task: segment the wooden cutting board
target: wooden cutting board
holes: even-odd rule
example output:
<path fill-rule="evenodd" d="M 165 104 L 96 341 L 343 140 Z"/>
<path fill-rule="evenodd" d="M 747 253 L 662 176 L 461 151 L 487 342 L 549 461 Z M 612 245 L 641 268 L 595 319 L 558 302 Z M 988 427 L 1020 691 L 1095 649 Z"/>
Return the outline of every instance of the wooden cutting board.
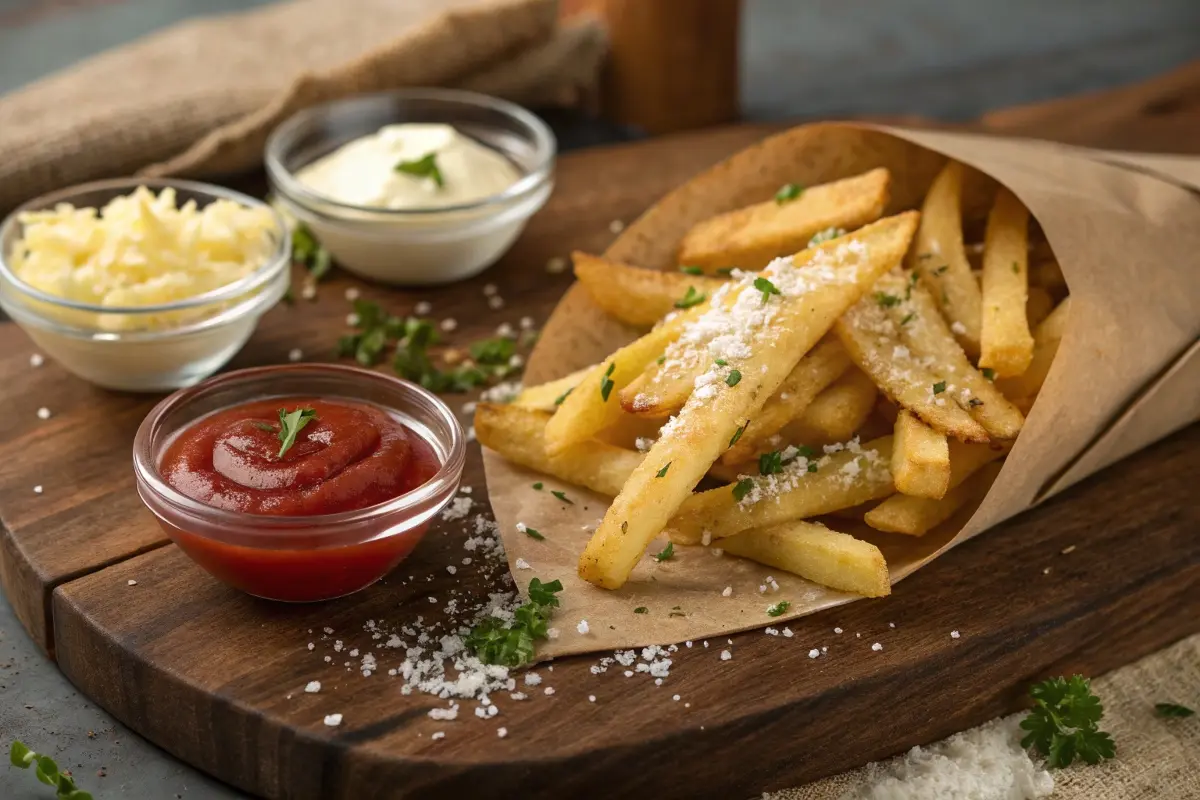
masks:
<path fill-rule="evenodd" d="M 664 685 L 616 670 L 592 674 L 598 656 L 565 659 L 538 672 L 555 694 L 534 693 L 526 702 L 500 701 L 501 716 L 477 720 L 466 702 L 456 722 L 431 721 L 427 710 L 446 704 L 423 694 L 401 695 L 384 653 L 370 678 L 325 659 L 335 638 L 348 650 L 375 648 L 366 621 L 398 625 L 431 609 L 426 597 L 454 590 L 480 597 L 489 586 L 469 568 L 446 573 L 462 554 L 462 525 L 439 524 L 395 575 L 353 597 L 317 605 L 282 605 L 251 599 L 208 578 L 163 537 L 135 494 L 130 462 L 131 437 L 154 399 L 96 390 L 52 364 L 30 368 L 31 346 L 14 324 L 0 327 L 0 520 L 0 577 L 20 620 L 80 689 L 123 722 L 183 759 L 253 794 L 294 798 L 621 796 L 652 791 L 659 797 L 743 796 L 804 782 L 947 735 L 1020 706 L 1029 682 L 1045 674 L 1105 672 L 1200 629 L 1200 513 L 1192 495 L 1200 477 L 1200 426 L 1193 426 L 948 554 L 903 583 L 886 600 L 861 602 L 793 622 L 791 639 L 753 632 L 680 651 Z M 689 175 L 763 136 L 769 128 L 746 126 L 585 152 L 561 159 L 556 194 L 504 261 L 483 277 L 442 290 L 409 294 L 363 285 L 364 296 L 404 314 L 420 299 L 433 303 L 433 317 L 459 320 L 454 342 L 468 343 L 524 316 L 543 321 L 571 279 L 545 271 L 546 260 L 575 248 L 599 251 L 610 241 L 612 220 L 628 220 Z M 349 308 L 343 290 L 359 283 L 340 275 L 322 286 L 318 301 L 272 310 L 233 367 L 282 362 L 298 346 L 309 360 L 328 360 Z M 478 450 L 473 447 L 464 478 L 484 511 L 485 490 Z M 481 288 L 494 282 L 507 305 L 491 310 Z M 334 712 L 344 716 L 336 729 L 321 721 Z M 314 679 L 323 684 L 316 695 L 302 691 Z"/>

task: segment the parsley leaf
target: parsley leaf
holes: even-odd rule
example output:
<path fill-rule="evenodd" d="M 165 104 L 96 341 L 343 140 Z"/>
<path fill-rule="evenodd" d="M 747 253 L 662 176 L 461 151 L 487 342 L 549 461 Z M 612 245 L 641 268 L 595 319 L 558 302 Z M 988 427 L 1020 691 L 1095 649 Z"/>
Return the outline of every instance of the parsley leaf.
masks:
<path fill-rule="evenodd" d="M 768 475 L 781 473 L 783 470 L 783 461 L 781 451 L 770 451 L 759 456 L 759 473 L 764 476 Z"/>
<path fill-rule="evenodd" d="M 886 308 L 898 305 L 901 301 L 900 297 L 884 292 L 877 292 L 873 295 L 879 305 Z"/>
<path fill-rule="evenodd" d="M 669 542 L 664 549 L 654 556 L 655 560 L 660 563 L 671 559 L 674 554 L 673 542 Z"/>
<path fill-rule="evenodd" d="M 783 600 L 785 601 L 780 601 L 768 607 L 766 612 L 768 616 L 775 617 L 781 616 L 790 608 L 790 601 Z"/>
<path fill-rule="evenodd" d="M 807 464 L 807 473 L 817 473 L 819 468 L 817 462 L 812 461 Z"/>
<path fill-rule="evenodd" d="M 910 312 L 900 321 L 900 325 L 903 326 L 910 322 L 917 317 L 916 312 Z"/>
<path fill-rule="evenodd" d="M 736 267 L 723 267 L 716 270 L 717 274 L 729 276 L 731 275 L 735 268 Z"/>
<path fill-rule="evenodd" d="M 607 402 L 612 390 L 616 386 L 610 377 L 615 369 L 615 361 L 610 363 L 606 371 L 601 379 L 600 387 L 600 391 L 603 401 Z"/>
<path fill-rule="evenodd" d="M 669 462 L 661 468 L 656 474 L 656 478 L 661 478 L 666 476 L 672 462 Z"/>
<path fill-rule="evenodd" d="M 444 188 L 445 184 L 444 178 L 436 162 L 436 152 L 430 152 L 419 159 L 398 162 L 393 169 L 397 172 L 417 177 L 432 179 L 438 188 Z"/>
<path fill-rule="evenodd" d="M 464 638 L 464 644 L 482 663 L 518 667 L 533 660 L 536 641 L 548 638 L 548 622 L 559 603 L 557 593 L 562 591 L 562 583 L 557 580 L 544 584 L 537 578 L 533 578 L 528 588 L 529 600 L 515 610 L 512 621 L 507 623 L 496 617 L 489 617 L 476 625 Z"/>
<path fill-rule="evenodd" d="M 571 393 L 574 387 L 570 387 L 559 396 L 555 400 L 553 404 L 557 406 L 562 404 Z"/>
<path fill-rule="evenodd" d="M 20 741 L 14 740 L 10 750 L 10 763 L 18 768 L 27 769 L 32 766 L 37 781 L 56 788 L 56 797 L 62 800 L 92 800 L 92 795 L 76 787 L 73 777 L 60 772 L 56 762 L 48 756 L 42 755 L 33 751 Z"/>
<path fill-rule="evenodd" d="M 543 489 L 544 484 L 540 481 L 532 484 L 532 488 L 535 490 L 540 491 Z"/>
<path fill-rule="evenodd" d="M 506 337 L 495 337 L 472 343 L 469 347 L 470 355 L 478 364 L 506 366 L 515 353 L 516 343 L 513 339 Z"/>
<path fill-rule="evenodd" d="M 932 385 L 932 393 L 935 395 L 942 393 L 946 390 L 947 385 L 945 381 L 940 381 Z"/>
<path fill-rule="evenodd" d="M 1191 708 L 1178 704 L 1165 702 L 1155 704 L 1155 709 L 1157 714 L 1162 717 L 1171 718 L 1185 718 L 1193 716 L 1196 712 Z"/>
<path fill-rule="evenodd" d="M 679 271 L 686 274 L 693 275 L 703 275 L 703 269 L 698 266 L 680 266 Z"/>
<path fill-rule="evenodd" d="M 331 259 L 327 250 L 322 246 L 308 227 L 302 223 L 297 223 L 291 232 L 293 261 L 304 266 L 314 282 L 319 281 L 327 275 L 331 266 Z"/>
<path fill-rule="evenodd" d="M 845 229 L 838 227 L 831 227 L 822 230 L 813 235 L 807 244 L 808 249 L 814 247 L 825 242 L 839 238 L 847 233 Z"/>
<path fill-rule="evenodd" d="M 984 378 L 990 381 L 994 380 L 995 374 L 993 369 L 989 368 L 982 368 L 980 371 Z"/>
<path fill-rule="evenodd" d="M 736 483 L 733 487 L 732 492 L 735 501 L 741 502 L 754 487 L 754 481 L 749 478 L 743 478 Z"/>
<path fill-rule="evenodd" d="M 740 382 L 742 375 L 740 371 L 736 369 L 732 369 L 726 378 L 726 384 L 731 387 L 735 386 Z"/>
<path fill-rule="evenodd" d="M 290 412 L 282 408 L 278 411 L 280 423 L 280 429 L 278 433 L 278 437 L 282 444 L 276 458 L 282 459 L 287 451 L 294 445 L 297 434 L 310 422 L 316 418 L 316 410 L 309 408 L 298 408 Z"/>
<path fill-rule="evenodd" d="M 1021 741 L 1022 747 L 1033 749 L 1046 757 L 1048 765 L 1056 769 L 1068 766 L 1078 757 L 1090 765 L 1115 755 L 1115 746 L 1109 734 L 1098 729 L 1098 724 L 1103 715 L 1103 709 L 1098 697 L 1092 694 L 1089 681 L 1081 675 L 1075 675 L 1070 678 L 1056 677 L 1034 685 L 1029 689 L 1035 705 L 1019 726 L 1028 732 Z"/>
<path fill-rule="evenodd" d="M 804 190 L 802 185 L 795 183 L 787 183 L 778 190 L 774 197 L 777 204 L 782 205 L 792 201 L 800 197 Z"/>
<path fill-rule="evenodd" d="M 746 427 L 746 425 L 741 425 L 735 432 L 731 438 L 728 446 L 731 447 L 739 441 L 743 434 Z"/>
<path fill-rule="evenodd" d="M 765 305 L 772 294 L 777 295 L 782 295 L 780 291 L 769 279 L 762 277 L 756 277 L 753 283 L 754 288 L 762 293 L 762 301 Z"/>
<path fill-rule="evenodd" d="M 687 309 L 702 303 L 706 298 L 706 294 L 702 292 L 698 292 L 694 286 L 689 286 L 683 298 L 675 301 L 674 308 Z"/>
<path fill-rule="evenodd" d="M 563 491 L 559 490 L 552 490 L 551 493 L 552 495 L 561 501 L 568 504 L 574 505 L 574 502 L 567 497 Z"/>
<path fill-rule="evenodd" d="M 648 614 L 648 608 L 644 606 L 639 606 L 634 609 L 634 614 Z"/>
<path fill-rule="evenodd" d="M 545 541 L 545 536 L 535 529 L 524 525 L 521 530 L 524 534 L 536 540 L 541 541 Z"/>

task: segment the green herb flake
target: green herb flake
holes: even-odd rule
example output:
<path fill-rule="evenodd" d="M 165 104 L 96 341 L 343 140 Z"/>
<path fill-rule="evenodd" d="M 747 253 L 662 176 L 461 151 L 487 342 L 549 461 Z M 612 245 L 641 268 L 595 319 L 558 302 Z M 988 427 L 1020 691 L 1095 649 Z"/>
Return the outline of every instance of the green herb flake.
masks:
<path fill-rule="evenodd" d="M 702 267 L 686 265 L 679 267 L 679 271 L 686 274 L 699 276 L 704 274 Z"/>
<path fill-rule="evenodd" d="M 674 307 L 680 309 L 687 309 L 695 306 L 705 301 L 706 297 L 705 293 L 697 291 L 694 286 L 689 286 L 683 298 L 675 301 Z"/>
<path fill-rule="evenodd" d="M 878 304 L 883 307 L 888 308 L 898 305 L 901 301 L 901 298 L 885 292 L 876 292 L 874 296 Z"/>
<path fill-rule="evenodd" d="M 507 366 L 516 350 L 516 343 L 513 339 L 506 337 L 495 337 L 493 338 L 476 341 L 469 346 L 469 351 L 473 360 L 479 364 L 496 366 L 498 365 Z"/>
<path fill-rule="evenodd" d="M 671 559 L 674 554 L 674 547 L 673 542 L 668 542 L 665 548 L 654 556 L 655 560 L 660 563 Z"/>
<path fill-rule="evenodd" d="M 542 482 L 536 482 L 531 485 L 534 490 L 540 491 L 543 489 L 544 485 Z"/>
<path fill-rule="evenodd" d="M 802 195 L 804 188 L 801 184 L 793 183 L 786 183 L 775 194 L 774 199 L 779 206 L 795 200 Z"/>
<path fill-rule="evenodd" d="M 728 386 L 733 387 L 737 385 L 740 381 L 742 376 L 741 372 L 733 368 L 727 376 L 725 381 Z"/>
<path fill-rule="evenodd" d="M 778 617 L 786 613 L 790 606 L 790 602 L 785 600 L 776 603 L 768 607 L 766 611 L 767 615 L 771 617 Z"/>
<path fill-rule="evenodd" d="M 736 267 L 723 267 L 716 270 L 717 274 L 721 275 L 730 276 Z"/>
<path fill-rule="evenodd" d="M 804 445 L 800 445 L 797 449 L 798 451 L 798 455 L 807 459 L 812 458 L 815 454 L 812 448 Z"/>
<path fill-rule="evenodd" d="M 741 502 L 754 487 L 754 481 L 749 478 L 743 478 L 736 483 L 733 487 L 732 492 L 735 501 Z"/>
<path fill-rule="evenodd" d="M 396 172 L 422 178 L 430 178 L 438 188 L 444 188 L 445 184 L 444 178 L 437 163 L 435 152 L 431 152 L 418 159 L 398 162 L 394 168 Z"/>
<path fill-rule="evenodd" d="M 600 393 L 603 401 L 607 402 L 613 388 L 614 388 L 615 384 L 609 377 L 603 376 L 601 380 L 600 389 Z"/>
<path fill-rule="evenodd" d="M 807 473 L 814 473 L 818 472 L 819 467 L 816 461 L 810 461 L 807 465 Z"/>
<path fill-rule="evenodd" d="M 488 617 L 474 627 L 464 638 L 465 647 L 485 664 L 519 667 L 533 660 L 536 642 L 548 638 L 548 623 L 559 604 L 557 594 L 563 590 L 561 582 L 557 580 L 545 583 L 534 577 L 528 588 L 529 601 L 517 608 L 511 621 L 506 622 L 496 617 Z"/>
<path fill-rule="evenodd" d="M 1185 718 L 1193 716 L 1196 712 L 1191 708 L 1178 704 L 1167 702 L 1155 703 L 1155 711 L 1158 716 L 1166 718 Z"/>
<path fill-rule="evenodd" d="M 781 451 L 770 451 L 759 456 L 759 474 L 764 476 L 774 474 L 780 474 L 783 470 L 783 460 Z"/>
<path fill-rule="evenodd" d="M 522 533 L 536 540 L 541 541 L 545 541 L 545 536 L 543 535 L 537 530 L 531 527 L 525 526 L 522 525 L 520 529 Z"/>
<path fill-rule="evenodd" d="M 555 399 L 554 404 L 557 406 L 562 404 L 571 393 L 574 387 L 570 387 Z"/>
<path fill-rule="evenodd" d="M 253 421 L 251 424 L 257 429 L 272 433 L 275 433 L 277 430 L 276 426 L 272 424 L 259 421 Z"/>
<path fill-rule="evenodd" d="M 762 293 L 762 299 L 763 305 L 767 303 L 771 295 L 781 295 L 780 290 L 768 279 L 760 276 L 756 278 L 753 283 L 754 288 Z"/>
<path fill-rule="evenodd" d="M 742 425 L 737 428 L 730 440 L 728 446 L 731 447 L 737 443 L 743 435 L 746 425 Z"/>
<path fill-rule="evenodd" d="M 666 358 L 665 354 L 660 356 L 656 359 L 656 364 L 661 365 L 665 362 Z"/>
<path fill-rule="evenodd" d="M 634 609 L 634 614 L 648 614 L 648 608 L 644 606 L 639 606 Z"/>
<path fill-rule="evenodd" d="M 1020 274 L 1020 268 L 1018 262 L 1014 261 L 1011 266 L 1013 274 Z"/>
<path fill-rule="evenodd" d="M 1115 745 L 1110 735 L 1097 728 L 1104 713 L 1099 698 L 1092 693 L 1089 681 L 1079 674 L 1070 678 L 1056 677 L 1033 685 L 1030 690 L 1035 706 L 1019 726 L 1028 732 L 1021 741 L 1021 747 L 1032 748 L 1046 758 L 1048 765 L 1053 768 L 1063 768 L 1073 763 L 1076 757 L 1091 765 L 1115 756 Z"/>
<path fill-rule="evenodd" d="M 942 265 L 932 270 L 932 274 L 936 276 L 940 276 L 945 273 L 948 269 L 948 265 Z"/>
<path fill-rule="evenodd" d="M 282 459 L 287 451 L 293 447 L 298 433 L 307 425 L 316 418 L 316 410 L 309 408 L 298 408 L 290 412 L 282 408 L 278 411 L 280 423 L 280 429 L 278 433 L 278 437 L 282 444 L 277 455 L 277 459 Z"/>
<path fill-rule="evenodd" d="M 727 366 L 727 361 L 722 358 L 717 358 L 714 363 L 719 367 Z"/>
<path fill-rule="evenodd" d="M 552 490 L 551 493 L 554 497 L 567 504 L 574 505 L 574 502 L 567 497 L 563 491 L 559 490 Z"/>
<path fill-rule="evenodd" d="M 993 381 L 995 377 L 994 369 L 988 368 L 982 368 L 980 371 L 983 377 L 989 381 Z"/>
<path fill-rule="evenodd" d="M 669 462 L 661 468 L 656 474 L 656 478 L 662 478 L 666 476 L 670 467 L 672 462 Z"/>
<path fill-rule="evenodd" d="M 900 321 L 900 325 L 903 326 L 907 324 L 917 317 L 916 312 L 910 312 Z"/>
<path fill-rule="evenodd" d="M 947 385 L 945 381 L 940 381 L 933 384 L 932 389 L 933 394 L 936 395 L 942 393 L 946 390 L 946 385 Z"/>

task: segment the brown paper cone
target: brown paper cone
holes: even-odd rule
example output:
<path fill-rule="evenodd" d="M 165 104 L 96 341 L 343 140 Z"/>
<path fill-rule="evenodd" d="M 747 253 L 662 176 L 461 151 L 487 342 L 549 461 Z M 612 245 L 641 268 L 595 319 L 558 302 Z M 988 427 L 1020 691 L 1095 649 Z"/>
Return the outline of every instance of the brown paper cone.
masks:
<path fill-rule="evenodd" d="M 678 240 L 698 220 L 769 197 L 783 183 L 819 184 L 883 166 L 893 172 L 892 212 L 917 206 L 947 156 L 962 161 L 983 173 L 964 193 L 964 214 L 981 217 L 997 182 L 1009 188 L 1031 209 L 1057 256 L 1073 299 L 1068 327 L 1051 372 L 1017 442 L 983 503 L 918 539 L 869 533 L 886 557 L 895 583 L 938 555 L 1130 453 L 1200 418 L 1200 267 L 1200 201 L 1185 187 L 1198 185 L 1200 160 L 1105 153 L 1035 141 L 841 124 L 819 124 L 792 129 L 741 152 L 667 195 L 626 230 L 605 255 L 649 268 L 673 268 Z M 577 559 L 609 501 L 511 465 L 492 452 L 484 454 L 490 496 L 511 566 L 520 558 L 532 568 L 513 572 L 521 587 L 532 577 L 563 580 L 562 609 L 555 619 L 560 634 L 541 648 L 540 657 L 716 637 L 766 624 L 781 628 L 789 619 L 857 599 L 741 559 L 713 556 L 701 548 L 677 548 L 675 558 L 660 565 L 646 557 L 621 591 L 603 591 L 576 577 Z M 543 331 L 526 373 L 529 384 L 551 379 L 597 361 L 632 338 L 627 328 L 605 317 L 578 284 L 566 294 Z M 568 507 L 530 486 L 536 479 L 566 491 L 576 504 Z M 547 538 L 538 542 L 515 531 L 517 521 L 539 529 Z M 790 600 L 789 613 L 775 619 L 765 615 L 767 605 Z M 759 592 L 768 574 L 777 579 L 779 592 Z M 576 628 L 586 618 L 587 634 Z"/>

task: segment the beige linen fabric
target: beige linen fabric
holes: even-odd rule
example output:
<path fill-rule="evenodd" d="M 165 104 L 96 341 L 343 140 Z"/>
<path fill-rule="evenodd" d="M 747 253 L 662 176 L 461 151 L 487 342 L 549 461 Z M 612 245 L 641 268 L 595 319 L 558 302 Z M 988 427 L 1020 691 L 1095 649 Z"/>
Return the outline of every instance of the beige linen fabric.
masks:
<path fill-rule="evenodd" d="M 0 98 L 0 212 L 39 194 L 75 182 L 141 172 L 151 175 L 219 175 L 256 166 L 269 130 L 297 109 L 340 96 L 406 86 L 462 86 L 533 104 L 575 102 L 594 87 L 606 44 L 600 25 L 588 19 L 566 29 L 557 29 L 558 0 L 293 0 L 250 11 L 187 21 L 91 59 Z"/>

